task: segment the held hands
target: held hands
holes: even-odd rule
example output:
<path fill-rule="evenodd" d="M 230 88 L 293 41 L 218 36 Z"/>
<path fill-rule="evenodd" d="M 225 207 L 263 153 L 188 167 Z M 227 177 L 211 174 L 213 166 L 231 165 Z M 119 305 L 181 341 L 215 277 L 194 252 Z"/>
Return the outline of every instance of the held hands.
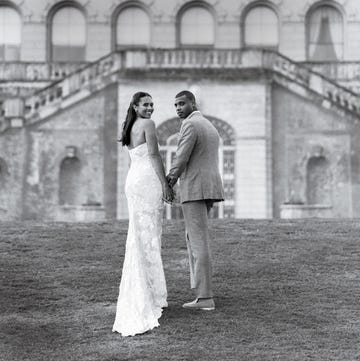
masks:
<path fill-rule="evenodd" d="M 173 188 L 177 180 L 173 178 L 168 175 L 166 178 L 167 184 L 166 182 L 163 186 L 163 200 L 167 203 L 172 204 L 176 196 L 175 191 Z"/>
<path fill-rule="evenodd" d="M 173 201 L 175 197 L 175 193 L 173 189 L 170 187 L 168 183 L 164 183 L 163 188 L 163 200 L 167 203 L 171 204 Z"/>
<path fill-rule="evenodd" d="M 177 179 L 173 177 L 172 177 L 169 175 L 167 175 L 166 178 L 168 183 L 171 188 L 173 188 L 177 181 Z"/>

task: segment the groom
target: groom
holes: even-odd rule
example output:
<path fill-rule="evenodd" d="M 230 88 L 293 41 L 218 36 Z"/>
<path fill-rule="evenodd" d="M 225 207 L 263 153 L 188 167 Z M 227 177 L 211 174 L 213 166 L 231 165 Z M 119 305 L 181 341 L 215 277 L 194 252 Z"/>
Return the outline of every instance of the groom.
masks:
<path fill-rule="evenodd" d="M 184 90 L 177 94 L 175 98 L 175 106 L 177 114 L 182 120 L 175 161 L 167 177 L 170 187 L 174 186 L 180 177 L 180 197 L 186 230 L 186 240 L 189 257 L 191 288 L 195 289 L 196 299 L 183 305 L 184 308 L 191 309 L 214 310 L 215 306 L 213 296 L 211 274 L 211 254 L 209 246 L 208 215 L 213 203 L 224 200 L 224 193 L 218 165 L 219 135 L 215 127 L 197 110 L 195 96 L 189 91 Z"/>

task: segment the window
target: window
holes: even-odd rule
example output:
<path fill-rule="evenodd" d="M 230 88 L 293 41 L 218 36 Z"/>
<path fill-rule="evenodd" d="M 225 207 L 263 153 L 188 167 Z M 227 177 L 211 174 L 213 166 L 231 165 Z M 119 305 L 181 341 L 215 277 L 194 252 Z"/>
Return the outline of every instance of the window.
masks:
<path fill-rule="evenodd" d="M 224 218 L 235 218 L 235 147 L 232 145 L 223 145 L 220 159 L 221 159 L 222 174 L 224 190 L 225 198 L 223 205 L 222 213 Z"/>
<path fill-rule="evenodd" d="M 20 60 L 21 31 L 21 21 L 20 16 L 16 10 L 10 7 L 4 6 L 0 6 L 0 61 L 15 61 Z"/>
<path fill-rule="evenodd" d="M 181 14 L 179 24 L 179 40 L 180 46 L 213 46 L 215 41 L 215 37 L 214 20 L 213 16 L 210 11 L 203 7 L 198 6 L 194 6 L 187 9 Z"/>
<path fill-rule="evenodd" d="M 333 7 L 329 6 L 321 6 L 312 11 L 308 17 L 307 26 L 308 51 L 307 51 L 309 60 L 316 61 L 335 61 L 343 58 L 343 47 L 344 43 L 343 38 L 343 21 L 341 13 Z"/>
<path fill-rule="evenodd" d="M 66 6 L 57 10 L 52 19 L 51 28 L 51 61 L 68 62 L 80 62 L 85 61 L 86 37 L 86 22 L 84 14 L 77 8 L 70 6 Z"/>
<path fill-rule="evenodd" d="M 139 7 L 127 7 L 119 13 L 116 22 L 116 44 L 117 48 L 126 47 L 133 47 L 131 46 L 139 47 L 150 46 L 150 36 L 151 32 L 150 25 L 150 19 L 148 15 L 144 10 Z"/>
<path fill-rule="evenodd" d="M 279 43 L 279 31 L 278 18 L 276 14 L 272 9 L 267 6 L 256 6 L 249 10 L 249 11 L 246 15 L 244 23 L 244 40 L 245 46 L 255 46 L 264 47 L 277 48 Z"/>

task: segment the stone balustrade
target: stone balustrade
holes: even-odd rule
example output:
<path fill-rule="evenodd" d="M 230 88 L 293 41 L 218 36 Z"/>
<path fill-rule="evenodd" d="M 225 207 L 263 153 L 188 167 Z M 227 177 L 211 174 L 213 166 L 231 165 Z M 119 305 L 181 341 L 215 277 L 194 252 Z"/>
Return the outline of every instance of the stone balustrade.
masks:
<path fill-rule="evenodd" d="M 315 93 L 320 95 L 339 106 L 360 116 L 360 97 L 352 91 L 338 84 L 332 80 L 319 73 L 315 72 L 309 68 L 293 61 L 277 53 L 269 51 L 264 51 L 263 55 L 265 59 L 263 63 L 265 68 L 271 69 L 289 79 L 304 86 Z"/>
<path fill-rule="evenodd" d="M 32 96 L 25 100 L 25 117 L 30 118 L 39 113 L 45 108 L 57 104 L 72 95 L 79 92 L 79 91 L 87 89 L 103 78 L 121 69 L 122 59 L 122 53 L 113 53 L 74 72 L 62 79 L 37 92 Z"/>
<path fill-rule="evenodd" d="M 163 68 L 233 68 L 242 67 L 242 58 L 243 52 L 238 50 L 216 49 L 207 50 L 183 49 L 176 49 L 172 50 L 151 50 L 146 53 L 146 62 L 148 67 Z"/>
<path fill-rule="evenodd" d="M 319 73 L 341 85 L 351 90 L 358 95 L 360 95 L 360 62 L 332 62 L 324 63 L 308 62 L 304 62 L 303 65 L 309 68 L 314 71 Z"/>
<path fill-rule="evenodd" d="M 237 69 L 264 68 L 273 71 L 294 82 L 301 85 L 318 94 L 341 107 L 356 114 L 360 115 L 360 99 L 357 94 L 339 85 L 333 81 L 307 67 L 293 61 L 273 51 L 253 48 L 249 49 L 236 50 L 232 49 L 212 49 L 208 50 L 190 49 L 170 49 L 166 50 L 160 49 L 151 49 L 147 51 L 137 51 L 126 54 L 126 67 L 131 68 L 229 68 Z"/>
<path fill-rule="evenodd" d="M 54 81 L 59 80 L 67 76 L 81 67 L 85 66 L 88 63 L 58 63 L 36 62 L 4 62 L 0 64 L 0 81 L 20 81 L 24 82 L 43 81 Z"/>
<path fill-rule="evenodd" d="M 303 62 L 302 64 L 307 67 L 314 71 L 323 75 L 333 80 L 338 81 L 353 81 L 355 80 L 360 81 L 360 62 L 340 61 L 342 62 Z"/>
<path fill-rule="evenodd" d="M 295 62 L 276 52 L 264 49 L 250 48 L 241 50 L 233 49 L 157 49 L 131 50 L 115 52 L 68 75 L 62 79 L 39 91 L 25 100 L 25 119 L 41 118 L 50 114 L 62 106 L 68 104 L 67 100 L 72 97 L 78 99 L 88 94 L 102 85 L 104 79 L 123 70 L 182 69 L 264 69 L 275 73 L 277 77 L 282 76 L 283 82 L 298 86 L 323 97 L 330 105 L 334 104 L 360 116 L 360 99 L 357 94 L 339 85 L 321 74 L 315 72 L 307 66 Z"/>

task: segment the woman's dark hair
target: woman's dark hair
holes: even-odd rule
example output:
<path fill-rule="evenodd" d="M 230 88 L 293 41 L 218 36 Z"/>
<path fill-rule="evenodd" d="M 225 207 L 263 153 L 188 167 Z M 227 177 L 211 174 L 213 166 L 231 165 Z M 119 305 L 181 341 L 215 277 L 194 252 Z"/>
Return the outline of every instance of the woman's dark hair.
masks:
<path fill-rule="evenodd" d="M 133 96 L 128 109 L 125 121 L 123 124 L 123 128 L 121 138 L 119 139 L 119 143 L 120 141 L 124 147 L 130 144 L 130 133 L 133 125 L 137 117 L 136 113 L 133 107 L 133 105 L 138 105 L 141 98 L 148 96 L 151 97 L 151 95 L 145 92 L 138 92 L 133 95 Z"/>

